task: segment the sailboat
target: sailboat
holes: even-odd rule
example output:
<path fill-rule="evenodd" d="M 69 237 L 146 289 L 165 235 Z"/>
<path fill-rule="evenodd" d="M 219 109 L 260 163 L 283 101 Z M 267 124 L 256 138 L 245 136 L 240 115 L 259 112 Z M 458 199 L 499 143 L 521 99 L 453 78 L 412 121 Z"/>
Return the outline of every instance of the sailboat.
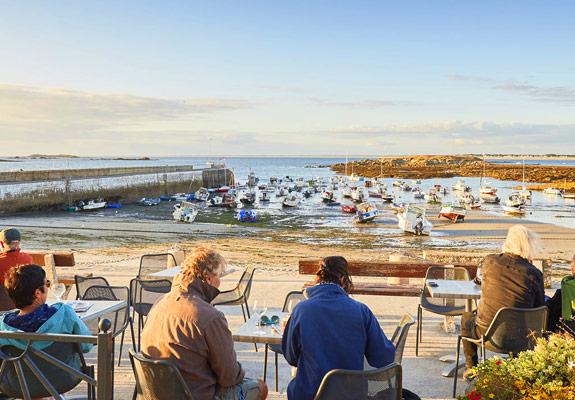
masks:
<path fill-rule="evenodd" d="M 531 191 L 526 189 L 525 182 L 525 162 L 526 161 L 522 160 L 522 166 L 523 164 L 522 173 L 522 190 L 519 191 L 519 196 L 525 199 L 531 199 L 532 193 Z"/>
<path fill-rule="evenodd" d="M 480 180 L 480 195 L 484 194 L 485 195 L 495 195 L 497 192 L 497 188 L 494 187 L 487 184 L 487 181 L 484 186 L 483 181 L 483 180 L 485 176 L 485 166 L 486 162 L 484 160 L 483 168 L 483 172 L 482 176 Z"/>

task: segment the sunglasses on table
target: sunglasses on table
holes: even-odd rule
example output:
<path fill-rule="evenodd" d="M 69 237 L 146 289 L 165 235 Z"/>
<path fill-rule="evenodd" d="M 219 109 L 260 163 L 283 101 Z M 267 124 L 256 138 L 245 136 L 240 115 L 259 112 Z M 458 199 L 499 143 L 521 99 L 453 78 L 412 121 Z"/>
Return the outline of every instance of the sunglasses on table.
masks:
<path fill-rule="evenodd" d="M 260 317 L 259 325 L 272 325 L 279 324 L 280 321 L 279 316 L 275 315 L 273 315 L 270 317 L 264 315 Z"/>

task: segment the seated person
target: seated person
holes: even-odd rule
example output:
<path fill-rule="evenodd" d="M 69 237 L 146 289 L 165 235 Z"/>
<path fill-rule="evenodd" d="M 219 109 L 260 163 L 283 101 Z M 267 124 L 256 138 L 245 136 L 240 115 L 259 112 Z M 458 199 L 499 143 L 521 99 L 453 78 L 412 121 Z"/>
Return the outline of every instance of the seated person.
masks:
<path fill-rule="evenodd" d="M 0 311 L 12 310 L 15 306 L 11 299 L 9 297 L 4 287 L 5 276 L 8 271 L 15 266 L 29 264 L 33 261 L 31 256 L 25 253 L 20 250 L 21 240 L 21 234 L 16 228 L 8 228 L 0 231 Z"/>
<path fill-rule="evenodd" d="M 0 330 L 12 332 L 27 332 L 61 334 L 91 335 L 90 331 L 69 305 L 59 303 L 48 306 L 46 302 L 49 284 L 44 269 L 37 265 L 29 264 L 12 268 L 7 272 L 5 282 L 6 291 L 16 306 L 18 310 L 2 314 L 0 318 Z M 78 353 L 69 343 L 44 341 L 32 343 L 32 347 L 47 352 L 75 369 L 79 370 L 81 365 Z M 78 379 L 58 368 L 33 356 L 37 364 L 57 389 L 63 392 L 71 389 L 79 383 Z M 18 396 L 20 386 L 17 377 L 12 373 L 14 368 L 10 368 L 8 373 L 0 383 L 0 388 L 4 393 L 13 396 Z M 14 339 L 8 339 L 0 338 L 0 349 L 8 351 L 4 346 L 11 346 L 21 349 L 26 349 L 26 342 Z M 29 388 L 32 393 L 44 393 L 33 397 L 42 397 L 47 395 L 42 385 L 33 378 Z M 92 348 L 92 344 L 80 344 L 81 352 L 87 352 Z"/>
<path fill-rule="evenodd" d="M 316 285 L 308 288 L 306 292 L 308 299 L 297 304 L 288 321 L 283 335 L 282 348 L 284 356 L 289 364 L 297 367 L 297 375 L 289 384 L 287 391 L 288 399 L 299 400 L 312 400 L 325 374 L 333 369 L 364 370 L 364 356 L 372 367 L 381 368 L 393 362 L 395 354 L 395 348 L 385 335 L 374 315 L 367 306 L 350 298 L 348 294 L 353 288 L 345 258 L 335 256 L 324 258 L 316 274 Z"/>
<path fill-rule="evenodd" d="M 473 338 L 478 338 L 485 333 L 499 309 L 504 307 L 535 308 L 545 305 L 544 294 L 544 284 L 542 272 L 533 265 L 532 261 L 541 250 L 539 239 L 535 233 L 520 225 L 514 225 L 509 230 L 500 254 L 493 254 L 486 256 L 482 264 L 481 293 L 477 313 L 464 313 L 461 322 L 462 335 Z M 478 364 L 477 345 L 467 341 L 463 341 L 466 367 L 471 368 Z M 470 373 L 466 370 L 465 377 Z"/>
<path fill-rule="evenodd" d="M 151 358 L 169 360 L 177 366 L 196 400 L 258 400 L 267 398 L 267 385 L 263 382 L 245 377 L 245 372 L 237 360 L 232 336 L 224 314 L 209 303 L 219 294 L 220 278 L 227 265 L 225 259 L 215 251 L 204 247 L 199 247 L 184 260 L 178 282 L 174 282 L 171 292 L 163 297 L 150 311 L 142 333 L 142 353 Z"/>

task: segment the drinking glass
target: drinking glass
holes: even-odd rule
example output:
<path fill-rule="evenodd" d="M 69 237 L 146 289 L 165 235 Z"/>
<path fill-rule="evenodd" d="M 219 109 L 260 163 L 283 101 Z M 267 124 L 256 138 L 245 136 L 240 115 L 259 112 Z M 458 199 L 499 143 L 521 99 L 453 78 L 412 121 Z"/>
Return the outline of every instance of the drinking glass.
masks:
<path fill-rule="evenodd" d="M 66 288 L 64 284 L 62 283 L 55 283 L 54 285 L 53 283 L 50 289 L 52 290 L 57 302 L 61 302 L 61 298 L 62 296 L 65 292 Z"/>
<path fill-rule="evenodd" d="M 295 304 L 294 300 L 289 300 L 286 311 L 287 311 L 288 314 L 291 314 L 295 305 Z"/>
<path fill-rule="evenodd" d="M 258 320 L 256 323 L 257 329 L 255 333 L 259 335 L 263 335 L 264 331 L 260 322 L 262 316 L 267 312 L 267 308 L 265 300 L 255 300 L 253 304 L 253 310 L 254 314 L 258 316 Z"/>

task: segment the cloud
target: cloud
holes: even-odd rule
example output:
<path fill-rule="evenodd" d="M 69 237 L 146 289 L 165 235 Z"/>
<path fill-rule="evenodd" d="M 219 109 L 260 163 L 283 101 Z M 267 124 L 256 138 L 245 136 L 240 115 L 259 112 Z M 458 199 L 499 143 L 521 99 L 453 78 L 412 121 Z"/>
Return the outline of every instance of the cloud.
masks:
<path fill-rule="evenodd" d="M 324 106 L 333 107 L 338 107 L 358 109 L 375 109 L 399 105 L 400 103 L 392 101 L 386 100 L 369 100 L 347 101 L 341 101 L 329 100 L 321 98 L 314 97 L 310 97 L 309 100 L 316 103 Z"/>
<path fill-rule="evenodd" d="M 568 105 L 569 104 L 575 104 L 575 89 L 567 86 L 556 86 L 548 87 L 538 86 L 525 82 L 519 82 L 512 80 L 498 80 L 485 77 L 456 74 L 448 74 L 447 78 L 454 81 L 467 81 L 490 86 L 494 90 L 516 93 L 532 100 L 541 102 Z"/>
<path fill-rule="evenodd" d="M 178 99 L 146 97 L 124 94 L 103 94 L 61 89 L 41 88 L 0 84 L 0 125 L 3 129 L 21 132 L 37 132 L 57 130 L 89 132 L 122 127 L 136 126 L 155 121 L 171 121 L 198 118 L 202 115 L 225 111 L 244 109 L 252 106 L 248 101 L 241 99 L 201 98 Z"/>

